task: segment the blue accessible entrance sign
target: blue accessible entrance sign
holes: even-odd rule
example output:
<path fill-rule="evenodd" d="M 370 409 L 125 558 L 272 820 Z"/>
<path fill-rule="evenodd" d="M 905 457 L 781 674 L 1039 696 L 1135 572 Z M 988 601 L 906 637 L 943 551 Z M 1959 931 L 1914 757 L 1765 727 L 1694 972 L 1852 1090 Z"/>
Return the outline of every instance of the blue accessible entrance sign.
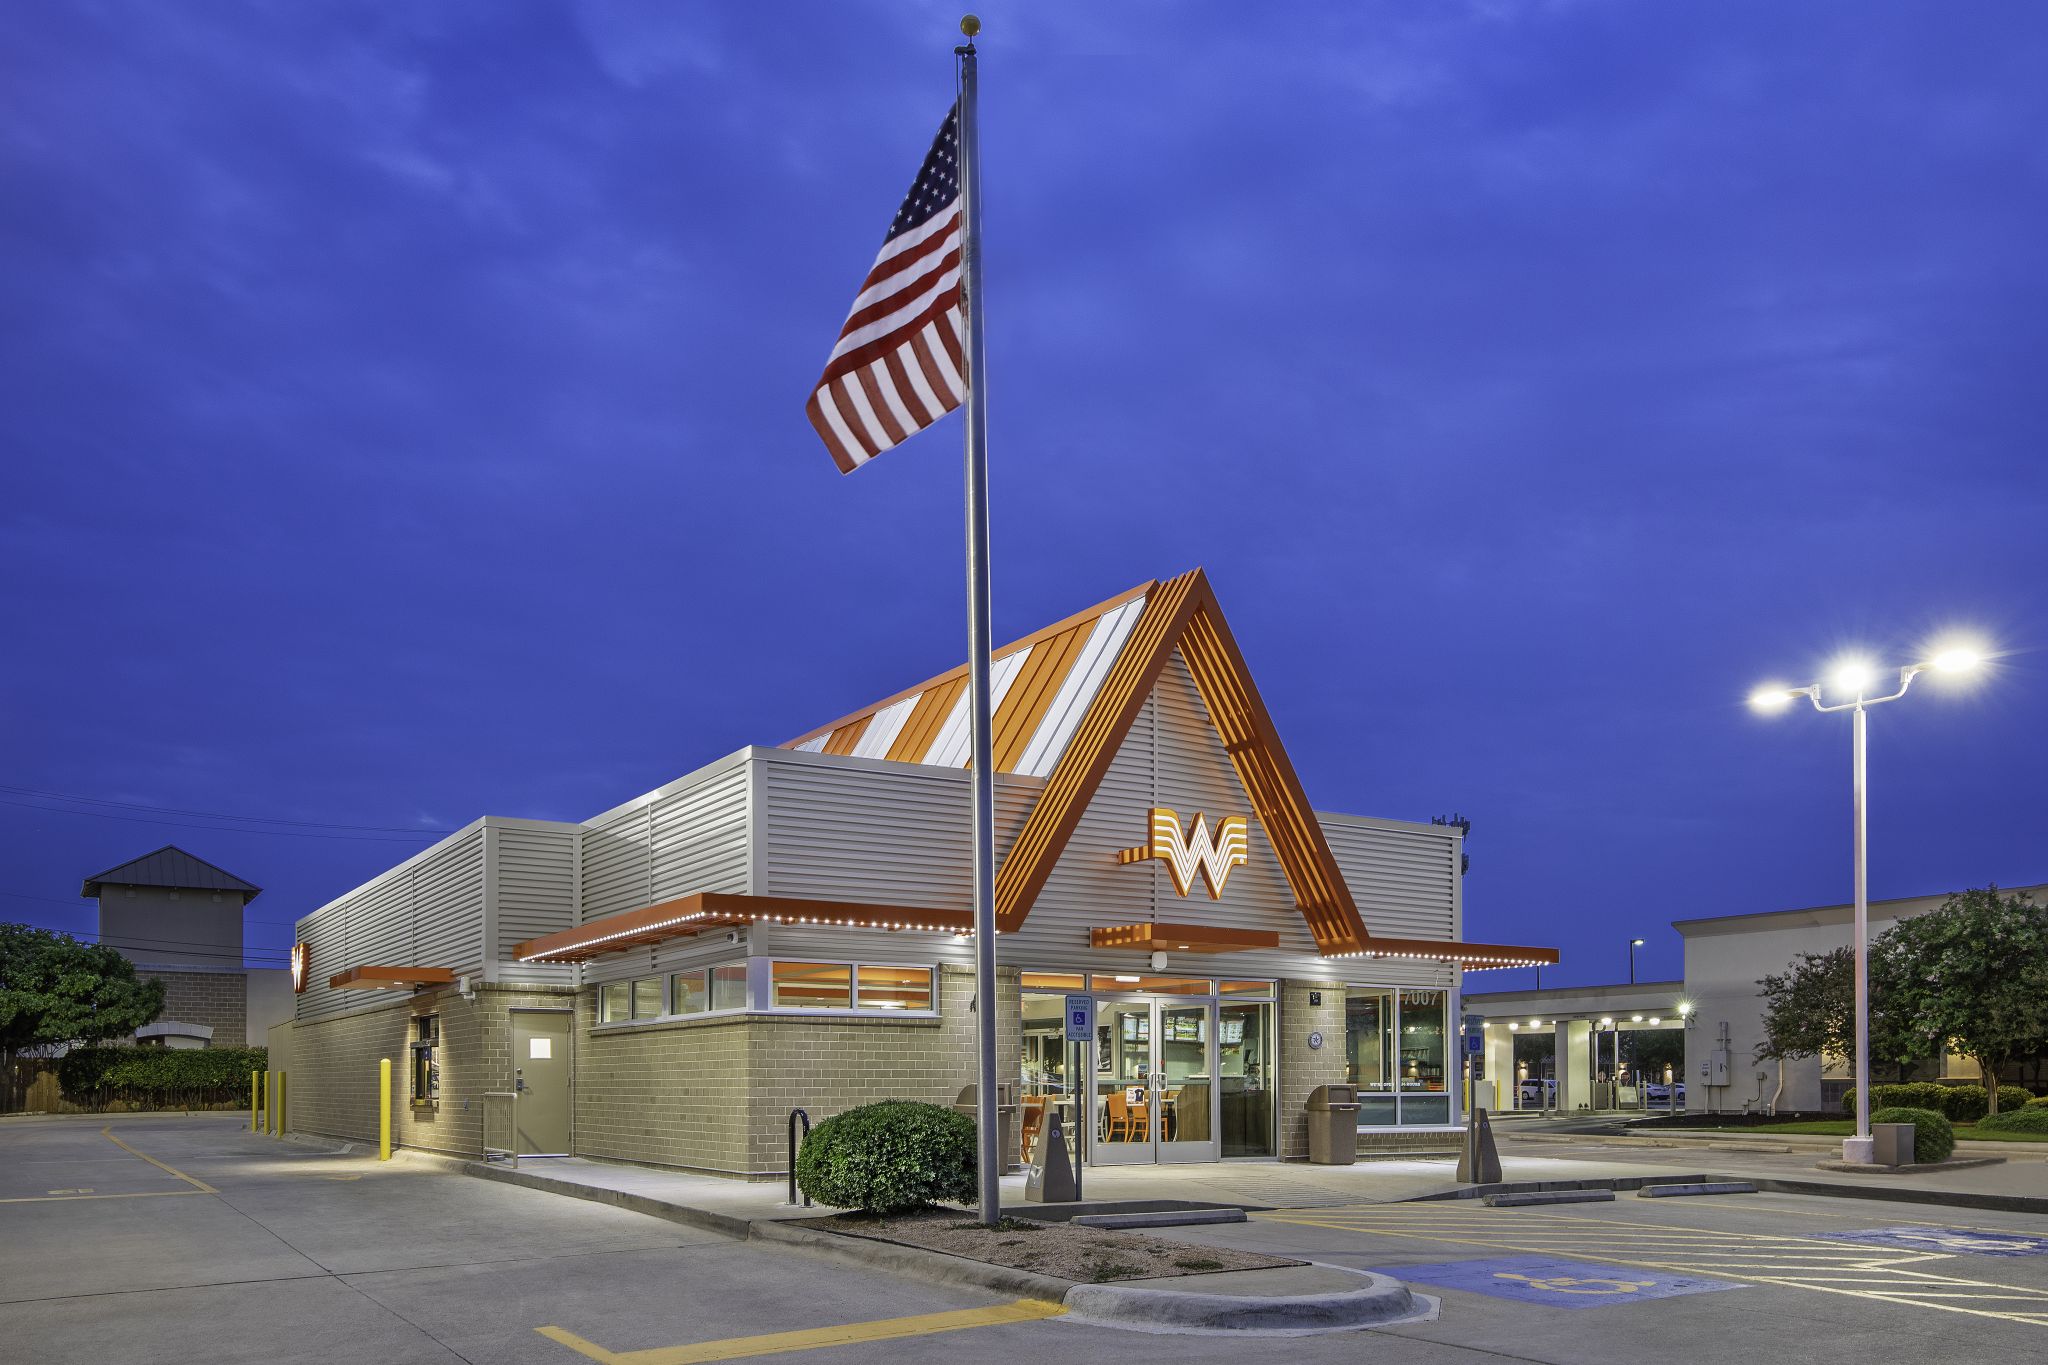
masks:
<path fill-rule="evenodd" d="M 1071 994 L 1064 997 L 1066 1026 L 1065 1037 L 1068 1042 L 1091 1042 L 1095 1039 L 1094 1016 L 1095 1001 L 1091 995 Z"/>
<path fill-rule="evenodd" d="M 1375 1272 L 1403 1280 L 1523 1302 L 1577 1309 L 1739 1288 L 1737 1283 L 1649 1270 L 1571 1261 L 1536 1255 L 1375 1268 Z"/>
<path fill-rule="evenodd" d="M 1812 1233 L 1806 1235 L 1820 1239 L 1950 1253 L 2010 1257 L 2048 1254 L 2048 1237 L 1958 1228 L 1898 1226 L 1854 1231 Z"/>

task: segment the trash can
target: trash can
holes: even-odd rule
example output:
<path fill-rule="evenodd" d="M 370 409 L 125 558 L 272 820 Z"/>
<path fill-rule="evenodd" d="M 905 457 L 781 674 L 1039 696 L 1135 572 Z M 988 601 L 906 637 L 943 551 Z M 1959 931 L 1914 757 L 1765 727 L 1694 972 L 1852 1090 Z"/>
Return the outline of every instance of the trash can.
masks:
<path fill-rule="evenodd" d="M 1002 1169 L 1007 1171 L 1020 1166 L 1018 1124 L 1019 1118 L 1015 1087 L 999 1083 L 997 1097 L 999 1148 L 1004 1157 Z M 961 1089 L 953 1106 L 955 1110 L 978 1122 L 978 1086 L 970 1082 Z"/>
<path fill-rule="evenodd" d="M 1872 1124 L 1873 1162 L 1879 1166 L 1895 1167 L 1914 1163 L 1916 1143 L 1916 1126 L 1911 1123 Z"/>
<path fill-rule="evenodd" d="M 1308 1160 L 1315 1164 L 1354 1164 L 1357 1159 L 1357 1123 L 1359 1108 L 1356 1086 L 1348 1084 L 1320 1085 L 1311 1092 L 1305 1107 L 1308 1131 Z"/>

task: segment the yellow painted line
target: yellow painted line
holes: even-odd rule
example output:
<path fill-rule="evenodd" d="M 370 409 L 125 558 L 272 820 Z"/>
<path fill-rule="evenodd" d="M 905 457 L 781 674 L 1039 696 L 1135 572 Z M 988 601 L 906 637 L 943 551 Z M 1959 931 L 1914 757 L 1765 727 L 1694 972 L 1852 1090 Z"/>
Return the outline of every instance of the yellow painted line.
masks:
<path fill-rule="evenodd" d="M 750 1357 L 1041 1320 L 1065 1314 L 1063 1305 L 1022 1298 L 1007 1304 L 681 1345 L 613 1352 L 555 1325 L 536 1328 L 540 1334 L 602 1365 L 692 1365 Z"/>
<path fill-rule="evenodd" d="M 102 1129 L 102 1134 L 118 1147 L 190 1185 L 200 1192 L 210 1194 L 219 1194 L 218 1190 L 208 1184 L 134 1148 L 113 1134 L 110 1125 Z"/>
<path fill-rule="evenodd" d="M 205 1193 L 216 1193 L 218 1191 L 191 1189 L 124 1193 L 99 1194 L 54 1195 L 27 1197 L 0 1198 L 0 1204 L 35 1202 L 63 1202 L 164 1197 L 187 1197 Z"/>

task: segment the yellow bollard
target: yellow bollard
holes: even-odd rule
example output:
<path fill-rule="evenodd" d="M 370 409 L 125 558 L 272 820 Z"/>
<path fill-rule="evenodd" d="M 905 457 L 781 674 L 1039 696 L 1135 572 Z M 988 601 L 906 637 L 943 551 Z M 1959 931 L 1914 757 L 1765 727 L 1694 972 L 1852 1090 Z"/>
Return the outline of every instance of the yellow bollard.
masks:
<path fill-rule="evenodd" d="M 251 1080 L 250 1131 L 259 1131 L 261 1104 L 261 1072 L 252 1068 Z"/>
<path fill-rule="evenodd" d="M 288 1119 L 288 1075 L 286 1071 L 280 1070 L 277 1074 L 278 1090 L 276 1100 L 276 1132 L 281 1137 L 285 1132 Z"/>
<path fill-rule="evenodd" d="M 387 1161 L 391 1158 L 391 1113 L 392 1061 L 387 1058 L 379 1061 L 379 1159 Z"/>
<path fill-rule="evenodd" d="M 277 1081 L 278 1073 L 274 1070 L 266 1072 L 267 1112 L 267 1130 L 270 1135 L 277 1135 Z"/>

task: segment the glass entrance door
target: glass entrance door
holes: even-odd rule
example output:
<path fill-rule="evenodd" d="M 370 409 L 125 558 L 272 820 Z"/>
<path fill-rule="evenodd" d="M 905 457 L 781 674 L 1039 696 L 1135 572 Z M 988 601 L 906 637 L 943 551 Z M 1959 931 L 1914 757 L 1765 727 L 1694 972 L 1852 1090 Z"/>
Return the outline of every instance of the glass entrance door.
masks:
<path fill-rule="evenodd" d="M 1097 1048 L 1093 1119 L 1097 1138 L 1091 1155 L 1097 1165 L 1217 1160 L 1216 1007 L 1214 1001 L 1177 1001 L 1169 999 L 1102 999 L 1097 1004 Z"/>

